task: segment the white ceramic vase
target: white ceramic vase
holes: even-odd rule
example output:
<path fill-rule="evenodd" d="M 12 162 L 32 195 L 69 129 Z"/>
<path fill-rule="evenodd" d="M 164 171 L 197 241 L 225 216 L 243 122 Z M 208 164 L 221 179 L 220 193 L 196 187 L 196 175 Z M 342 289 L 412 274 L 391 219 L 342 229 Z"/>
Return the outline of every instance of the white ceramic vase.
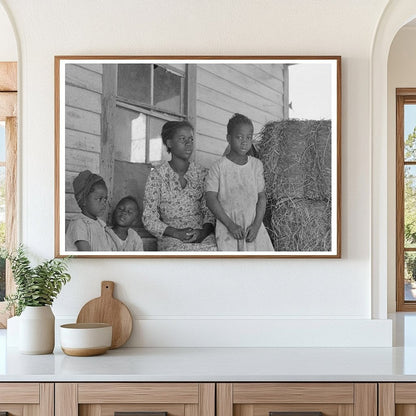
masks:
<path fill-rule="evenodd" d="M 19 334 L 19 322 L 20 318 L 19 316 L 15 316 L 7 319 L 7 331 L 6 335 L 7 343 L 7 347 L 13 347 L 18 348 L 19 342 L 18 344 Z"/>
<path fill-rule="evenodd" d="M 55 339 L 55 318 L 50 306 L 26 306 L 21 315 L 19 321 L 19 351 L 24 354 L 48 354 L 53 352 Z"/>

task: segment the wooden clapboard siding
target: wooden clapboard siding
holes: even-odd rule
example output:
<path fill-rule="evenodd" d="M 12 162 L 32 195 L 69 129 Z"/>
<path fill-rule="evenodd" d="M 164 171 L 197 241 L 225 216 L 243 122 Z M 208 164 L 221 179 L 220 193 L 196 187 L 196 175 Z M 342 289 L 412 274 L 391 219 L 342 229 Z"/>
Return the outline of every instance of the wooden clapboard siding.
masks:
<path fill-rule="evenodd" d="M 261 83 L 266 86 L 281 93 L 284 87 L 284 65 L 252 65 L 248 66 L 243 64 L 239 65 L 236 64 L 231 66 L 255 80 L 259 83 Z"/>
<path fill-rule="evenodd" d="M 93 91 L 100 93 L 102 92 L 102 75 L 96 72 L 85 68 L 85 66 L 82 67 L 78 65 L 72 64 L 67 64 L 65 74 L 66 85 L 71 85 L 83 88 L 88 90 Z"/>
<path fill-rule="evenodd" d="M 197 92 L 197 100 L 201 103 L 211 104 L 229 112 L 230 114 L 234 114 L 237 107 L 242 114 L 250 114 L 252 121 L 264 124 L 265 120 L 275 120 L 275 114 L 283 114 L 283 101 L 269 104 L 261 109 L 256 108 L 249 102 L 243 102 L 236 97 L 230 97 L 222 94 L 218 94 L 218 91 L 202 85 L 198 85 Z"/>
<path fill-rule="evenodd" d="M 71 129 L 97 135 L 101 135 L 101 118 L 100 114 L 98 114 L 78 108 L 66 106 L 65 112 L 66 116 L 66 121 L 65 119 L 67 129 Z"/>
<path fill-rule="evenodd" d="M 65 180 L 65 192 L 68 193 L 74 193 L 73 188 L 73 181 L 78 174 L 78 172 L 76 172 L 66 171 Z"/>
<path fill-rule="evenodd" d="M 207 104 L 203 102 L 198 102 L 198 115 L 199 117 L 207 120 L 211 119 L 218 120 L 224 120 L 228 121 L 236 111 L 229 112 L 217 107 L 213 105 Z M 264 117 L 264 119 L 260 122 L 256 120 L 252 119 L 254 130 L 255 133 L 259 132 L 266 122 L 272 119 Z M 223 130 L 219 138 L 226 137 L 226 130 Z M 245 111 L 237 110 L 244 114 L 249 114 L 249 111 Z M 203 133 L 209 133 L 208 131 Z"/>
<path fill-rule="evenodd" d="M 272 113 L 273 106 L 276 106 L 276 102 L 283 103 L 283 97 L 281 96 L 274 102 L 242 86 L 236 84 L 231 81 L 224 80 L 214 76 L 214 75 L 202 70 L 198 70 L 197 77 L 197 90 L 200 85 L 210 88 L 210 85 L 217 93 L 217 94 L 232 98 L 238 98 L 238 108 L 232 112 L 240 111 L 239 107 L 246 108 L 247 103 L 251 107 L 259 109 L 270 114 L 268 118 L 279 116 Z"/>
<path fill-rule="evenodd" d="M 79 67 L 101 74 L 103 73 L 103 64 L 100 64 L 96 63 L 94 64 L 77 64 Z"/>
<path fill-rule="evenodd" d="M 213 120 L 209 120 L 199 117 L 198 117 L 196 125 L 196 150 L 200 149 L 199 148 L 199 141 L 198 139 L 199 135 L 202 135 L 215 138 L 217 139 L 226 140 L 226 124 L 220 123 Z"/>
<path fill-rule="evenodd" d="M 66 161 L 66 167 L 67 171 L 80 172 L 87 169 L 93 172 L 99 172 L 99 163 L 100 155 L 99 153 L 87 152 L 80 150 L 67 148 L 65 157 Z"/>
<path fill-rule="evenodd" d="M 261 64 L 261 68 L 263 71 L 268 73 L 272 75 L 276 74 L 276 64 L 271 64 L 273 63 L 267 64 L 267 63 L 265 64 Z M 283 74 L 283 72 L 285 65 L 281 65 L 280 67 Z"/>
<path fill-rule="evenodd" d="M 202 65 L 198 66 L 198 82 L 205 85 L 221 86 L 225 87 L 225 91 L 234 92 L 236 87 L 244 93 L 246 98 L 256 100 L 257 97 L 261 97 L 264 100 L 268 100 L 273 103 L 276 99 L 276 94 L 278 91 L 261 82 L 256 79 L 254 73 L 252 77 L 246 74 L 241 72 L 239 65 L 230 65 L 221 64 L 217 65 Z M 246 65 L 246 70 L 251 70 L 250 66 Z"/>
<path fill-rule="evenodd" d="M 73 181 L 78 174 L 80 172 L 73 172 L 67 171 L 65 177 L 65 206 L 68 213 L 80 212 L 80 208 L 79 208 L 75 199 L 73 185 Z"/>
<path fill-rule="evenodd" d="M 221 139 L 213 138 L 209 136 L 204 135 L 200 134 L 202 135 L 198 135 L 198 151 L 201 152 L 212 153 L 210 154 L 217 155 L 219 151 L 222 155 L 228 145 L 228 143 L 225 138 Z"/>
<path fill-rule="evenodd" d="M 197 152 L 196 157 L 197 163 L 205 167 L 209 167 L 216 161 L 217 161 L 220 156 L 221 155 L 202 152 Z"/>
<path fill-rule="evenodd" d="M 259 133 L 265 123 L 269 121 L 283 119 L 285 112 L 285 78 L 283 65 L 245 64 L 203 64 L 197 66 L 196 105 L 196 132 L 197 136 L 195 156 L 196 161 L 202 165 L 208 167 L 223 154 L 226 144 L 226 126 L 231 116 L 237 112 L 247 115 L 253 121 L 254 133 Z"/>
<path fill-rule="evenodd" d="M 66 147 L 69 148 L 98 153 L 100 152 L 100 143 L 101 139 L 99 135 L 95 135 L 79 131 L 67 129 L 65 133 Z"/>
<path fill-rule="evenodd" d="M 77 213 L 81 212 L 81 210 L 78 205 L 76 201 L 73 193 L 69 194 L 69 193 L 65 195 L 65 205 L 67 213 Z"/>
<path fill-rule="evenodd" d="M 82 88 L 69 85 L 67 84 L 65 94 L 65 105 L 69 106 L 90 111 L 96 113 L 101 114 L 101 94 L 96 92 L 87 90 Z"/>
<path fill-rule="evenodd" d="M 229 118 L 233 115 L 235 111 L 228 111 L 214 105 L 208 104 L 202 101 L 197 101 L 197 113 L 199 118 L 203 118 L 207 120 L 218 120 L 223 122 L 230 119 Z M 224 132 L 222 132 L 222 136 L 225 136 Z"/>

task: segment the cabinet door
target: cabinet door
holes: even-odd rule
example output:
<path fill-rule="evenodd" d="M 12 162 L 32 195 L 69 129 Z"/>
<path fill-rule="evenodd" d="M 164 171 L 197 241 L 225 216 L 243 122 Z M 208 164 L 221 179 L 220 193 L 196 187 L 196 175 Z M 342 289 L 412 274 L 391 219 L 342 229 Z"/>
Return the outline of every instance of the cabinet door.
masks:
<path fill-rule="evenodd" d="M 416 416 L 416 383 L 379 383 L 379 416 Z"/>
<path fill-rule="evenodd" d="M 118 413 L 133 416 L 215 416 L 215 384 L 211 383 L 57 383 L 55 387 L 55 416 L 113 416 Z"/>
<path fill-rule="evenodd" d="M 17 416 L 54 416 L 54 385 L 51 383 L 0 383 L 0 415 Z"/>
<path fill-rule="evenodd" d="M 377 383 L 233 383 L 219 383 L 217 387 L 217 416 L 355 416 L 377 416 Z"/>

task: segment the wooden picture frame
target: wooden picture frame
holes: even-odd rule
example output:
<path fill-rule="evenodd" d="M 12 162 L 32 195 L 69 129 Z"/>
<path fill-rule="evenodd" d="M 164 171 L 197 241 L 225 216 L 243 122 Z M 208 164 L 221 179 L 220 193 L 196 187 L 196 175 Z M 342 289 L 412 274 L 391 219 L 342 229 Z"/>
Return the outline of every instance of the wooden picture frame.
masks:
<path fill-rule="evenodd" d="M 216 257 L 285 258 L 341 258 L 341 58 L 337 56 L 143 56 L 55 56 L 55 253 L 57 257 L 72 255 L 79 257 L 208 258 Z M 244 114 L 252 121 L 254 137 L 251 149 L 255 158 L 263 164 L 267 205 L 263 222 L 274 251 L 251 249 L 247 251 L 227 250 L 220 251 L 177 249 L 161 250 L 163 237 L 143 225 L 141 216 L 131 227 L 141 236 L 143 250 L 123 250 L 118 243 L 111 248 L 80 251 L 69 241 L 68 234 L 74 239 L 72 232 L 74 221 L 82 217 L 79 193 L 74 192 L 74 179 L 82 172 L 88 171 L 103 178 L 106 185 L 108 204 L 101 218 L 107 230 L 112 227 L 112 212 L 120 199 L 132 194 L 138 202 L 139 210 L 143 210 L 144 189 L 150 172 L 167 161 L 169 156 L 161 138 L 161 128 L 165 122 L 188 120 L 193 126 L 193 151 L 190 160 L 207 170 L 228 152 L 227 123 L 234 113 Z M 160 199 L 169 197 L 161 190 Z M 189 216 L 184 213 L 182 219 L 186 222 Z"/>

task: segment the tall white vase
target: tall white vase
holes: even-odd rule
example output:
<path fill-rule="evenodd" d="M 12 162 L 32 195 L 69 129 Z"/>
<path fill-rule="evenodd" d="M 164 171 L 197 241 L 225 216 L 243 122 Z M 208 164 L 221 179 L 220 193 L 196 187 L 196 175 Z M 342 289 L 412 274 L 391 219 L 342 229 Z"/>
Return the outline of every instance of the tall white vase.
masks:
<path fill-rule="evenodd" d="M 19 351 L 24 354 L 48 354 L 53 352 L 55 336 L 55 318 L 50 306 L 26 306 L 21 315 L 19 321 Z"/>

